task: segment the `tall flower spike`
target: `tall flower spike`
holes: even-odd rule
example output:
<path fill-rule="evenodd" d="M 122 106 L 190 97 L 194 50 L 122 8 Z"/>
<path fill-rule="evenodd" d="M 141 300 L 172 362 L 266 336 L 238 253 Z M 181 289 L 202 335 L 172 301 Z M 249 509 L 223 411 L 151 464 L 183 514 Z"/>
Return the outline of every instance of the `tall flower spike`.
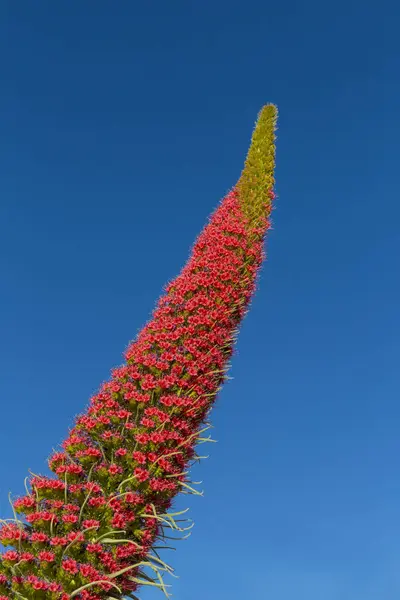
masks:
<path fill-rule="evenodd" d="M 112 372 L 112 376 L 91 400 L 88 409 L 79 417 L 62 446 L 49 460 L 52 477 L 34 475 L 30 480 L 26 495 L 13 501 L 15 518 L 0 527 L 0 541 L 7 549 L 0 557 L 0 600 L 101 600 L 134 596 L 139 585 L 157 586 L 165 592 L 163 574 L 172 570 L 159 556 L 157 551 L 168 530 L 183 531 L 178 514 L 170 511 L 173 499 L 180 492 L 195 492 L 187 477 L 188 466 L 197 458 L 195 446 L 204 439 L 207 416 L 225 376 L 238 327 L 253 294 L 257 273 L 263 258 L 263 240 L 268 227 L 273 198 L 276 108 L 270 104 L 261 110 L 244 169 L 237 185 L 222 201 L 194 245 L 191 257 L 179 276 L 168 286 L 151 319 L 125 353 L 126 363 Z"/>

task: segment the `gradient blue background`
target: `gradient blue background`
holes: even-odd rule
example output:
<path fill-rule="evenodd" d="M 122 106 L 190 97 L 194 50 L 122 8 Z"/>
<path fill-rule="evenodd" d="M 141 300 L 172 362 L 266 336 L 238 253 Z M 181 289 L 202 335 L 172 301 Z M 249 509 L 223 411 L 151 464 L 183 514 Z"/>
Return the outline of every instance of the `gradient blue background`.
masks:
<path fill-rule="evenodd" d="M 258 294 L 241 332 L 232 375 L 212 416 L 218 443 L 207 449 L 212 455 L 195 473 L 204 481 L 205 497 L 187 499 L 197 526 L 191 539 L 181 543 L 171 559 L 180 576 L 173 588 L 175 600 L 394 600 L 400 596 L 400 448 L 399 361 L 400 341 L 399 228 L 400 46 L 396 38 L 400 15 L 397 2 L 258 0 L 88 1 L 7 1 L 0 5 L 0 208 L 1 230 L 0 394 L 1 408 L 0 464 L 0 512 L 9 517 L 7 492 L 20 493 L 27 470 L 44 471 L 45 460 L 111 367 L 120 363 L 122 351 L 148 317 L 165 282 L 177 274 L 208 214 L 239 176 L 254 121 L 261 104 L 272 101 L 280 105 L 277 186 L 279 197 Z M 145 591 L 143 599 L 162 597 Z"/>

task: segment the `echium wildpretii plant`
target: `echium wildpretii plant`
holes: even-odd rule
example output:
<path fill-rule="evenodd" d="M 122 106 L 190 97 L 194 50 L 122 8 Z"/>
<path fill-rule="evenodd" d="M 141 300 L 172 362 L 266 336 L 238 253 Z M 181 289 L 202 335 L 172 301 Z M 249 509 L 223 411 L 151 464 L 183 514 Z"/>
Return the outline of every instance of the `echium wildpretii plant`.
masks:
<path fill-rule="evenodd" d="M 179 276 L 168 286 L 151 319 L 125 353 L 126 363 L 112 372 L 112 377 L 91 400 L 88 410 L 79 417 L 62 446 L 48 461 L 53 477 L 33 475 L 27 486 L 27 495 L 12 501 L 15 519 L 3 521 L 0 530 L 0 541 L 6 548 L 0 558 L 0 600 L 101 600 L 135 596 L 136 589 L 143 584 L 158 586 L 165 591 L 163 574 L 171 569 L 160 557 L 158 551 L 169 529 L 183 531 L 178 515 L 169 509 L 178 492 L 194 492 L 186 471 L 198 457 L 194 447 L 204 439 L 208 413 L 224 379 L 238 327 L 253 294 L 257 272 L 262 261 L 264 237 L 268 229 L 274 191 L 274 176 L 276 108 L 269 104 L 263 108 L 258 119 L 243 172 L 237 184 L 222 201 L 193 247 L 192 255 Z"/>

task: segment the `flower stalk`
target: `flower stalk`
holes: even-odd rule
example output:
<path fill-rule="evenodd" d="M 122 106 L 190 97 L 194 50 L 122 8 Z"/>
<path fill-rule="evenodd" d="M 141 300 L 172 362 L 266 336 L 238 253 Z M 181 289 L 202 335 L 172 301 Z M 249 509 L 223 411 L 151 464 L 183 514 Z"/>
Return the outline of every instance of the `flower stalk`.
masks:
<path fill-rule="evenodd" d="M 173 571 L 159 556 L 160 549 L 172 533 L 185 534 L 191 528 L 183 525 L 183 512 L 171 512 L 172 502 L 178 493 L 198 493 L 188 477 L 189 466 L 197 459 L 196 445 L 209 439 L 206 435 L 208 413 L 225 378 L 239 324 L 246 312 L 255 287 L 257 273 L 262 262 L 264 237 L 270 226 L 274 181 L 276 107 L 268 105 L 260 112 L 243 172 L 237 184 L 221 202 L 196 242 L 188 262 L 178 277 L 168 285 L 150 320 L 125 352 L 125 364 L 113 370 L 111 377 L 91 399 L 87 411 L 78 417 L 61 448 L 48 459 L 52 476 L 32 475 L 25 495 L 12 502 L 15 518 L 3 523 L 0 529 L 0 541 L 5 548 L 0 558 L 0 600 L 96 600 L 133 598 L 141 584 L 156 587 L 168 594 L 162 576 Z"/>

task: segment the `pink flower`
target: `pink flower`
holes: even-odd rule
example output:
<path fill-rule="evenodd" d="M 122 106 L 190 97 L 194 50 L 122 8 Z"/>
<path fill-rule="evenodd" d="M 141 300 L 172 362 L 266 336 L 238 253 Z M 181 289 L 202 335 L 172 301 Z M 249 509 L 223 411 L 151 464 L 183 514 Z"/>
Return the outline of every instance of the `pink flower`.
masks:
<path fill-rule="evenodd" d="M 12 550 L 5 552 L 3 555 L 3 560 L 15 562 L 15 561 L 19 560 L 19 556 L 18 552 Z"/>
<path fill-rule="evenodd" d="M 114 475 L 119 474 L 123 472 L 122 468 L 115 464 L 111 464 L 108 469 L 108 472 L 112 475 Z"/>
<path fill-rule="evenodd" d="M 69 559 L 64 560 L 62 563 L 62 568 L 67 572 L 73 575 L 77 573 L 79 571 L 77 563 L 75 560 L 69 558 Z"/>
<path fill-rule="evenodd" d="M 100 523 L 98 520 L 92 519 L 87 519 L 82 522 L 82 527 L 85 529 L 94 528 L 98 528 L 100 527 Z"/>
<path fill-rule="evenodd" d="M 127 453 L 127 449 L 125 448 L 120 448 L 116 450 L 115 455 L 121 457 L 125 456 Z"/>
<path fill-rule="evenodd" d="M 62 520 L 64 523 L 73 524 L 77 523 L 79 519 L 79 517 L 75 514 L 65 514 L 64 516 L 63 514 Z"/>
<path fill-rule="evenodd" d="M 146 455 L 143 453 L 139 451 L 135 451 L 132 455 L 135 461 L 139 463 L 140 464 L 145 464 L 146 462 Z"/>
<path fill-rule="evenodd" d="M 147 470 L 143 469 L 144 468 L 137 467 L 136 469 L 135 467 L 134 474 L 135 478 L 140 482 L 144 482 L 145 481 L 149 478 L 149 474 Z"/>
<path fill-rule="evenodd" d="M 47 562 L 54 562 L 55 558 L 55 554 L 53 552 L 45 551 L 41 551 L 38 555 L 40 561 Z"/>

